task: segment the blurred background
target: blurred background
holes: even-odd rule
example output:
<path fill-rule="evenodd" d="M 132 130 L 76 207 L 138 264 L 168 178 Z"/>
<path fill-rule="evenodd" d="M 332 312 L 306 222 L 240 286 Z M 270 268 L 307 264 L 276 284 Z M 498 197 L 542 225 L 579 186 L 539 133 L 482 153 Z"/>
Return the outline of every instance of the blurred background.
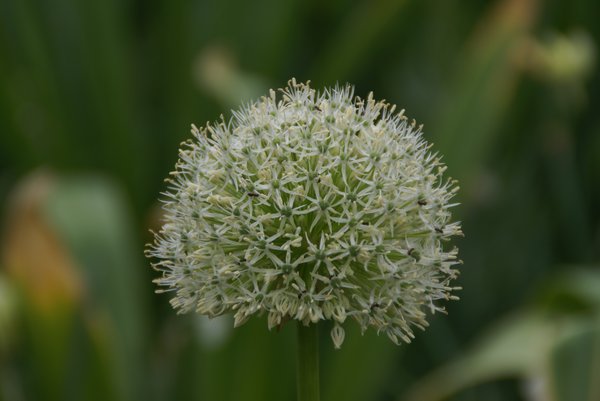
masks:
<path fill-rule="evenodd" d="M 192 315 L 178 316 L 169 308 L 167 295 L 155 295 L 152 280 L 157 276 L 143 256 L 144 244 L 152 239 L 147 230 L 160 227 L 159 192 L 165 189 L 163 181 L 176 162 L 179 143 L 190 137 L 189 124 L 204 125 L 245 101 L 285 85 L 288 79 L 311 80 L 316 87 L 351 82 L 358 95 L 374 94 L 400 106 L 425 126 L 425 135 L 444 156 L 449 171 L 462 184 L 456 218 L 462 220 L 466 238 L 457 240 L 462 261 L 460 301 L 448 304 L 448 316 L 433 316 L 430 327 L 411 344 L 398 347 L 371 332 L 361 337 L 351 321 L 343 349 L 334 351 L 325 328 L 322 332 L 322 400 L 422 401 L 451 400 L 600 401 L 600 71 L 598 61 L 600 2 L 593 0 L 496 0 L 492 1 L 436 0 L 259 0 L 251 1 L 149 0 L 0 0 L 0 216 L 0 400 L 138 400 L 275 401 L 295 399 L 295 334 L 293 325 L 269 333 L 265 319 L 256 319 L 233 331 L 231 318 L 209 320 Z"/>

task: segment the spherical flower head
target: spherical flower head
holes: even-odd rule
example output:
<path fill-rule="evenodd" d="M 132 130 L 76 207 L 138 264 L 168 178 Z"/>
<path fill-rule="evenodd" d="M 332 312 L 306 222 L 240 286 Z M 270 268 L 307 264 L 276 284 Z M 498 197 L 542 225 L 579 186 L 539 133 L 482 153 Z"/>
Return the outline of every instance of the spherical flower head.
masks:
<path fill-rule="evenodd" d="M 344 338 L 343 323 L 350 317 L 364 330 L 370 326 L 385 334 L 395 343 L 412 340 L 414 327 L 425 328 L 427 312 L 443 311 L 440 301 L 453 299 L 450 283 L 457 275 L 457 251 L 444 245 L 452 236 L 461 234 L 459 223 L 451 222 L 450 201 L 458 188 L 452 180 L 442 178 L 445 167 L 421 135 L 421 128 L 383 101 L 377 103 L 370 94 L 366 100 L 354 97 L 352 86 L 337 87 L 318 93 L 308 85 L 291 80 L 287 87 L 233 113 L 232 119 L 193 130 L 194 139 L 184 143 L 164 201 L 165 223 L 147 252 L 163 275 L 155 281 L 161 290 L 174 292 L 171 304 L 181 312 L 193 311 L 211 317 L 233 312 L 236 327 L 253 315 L 267 313 L 269 329 L 294 319 L 310 325 L 326 319 L 334 322 L 331 334 L 335 347 L 340 347 Z"/>

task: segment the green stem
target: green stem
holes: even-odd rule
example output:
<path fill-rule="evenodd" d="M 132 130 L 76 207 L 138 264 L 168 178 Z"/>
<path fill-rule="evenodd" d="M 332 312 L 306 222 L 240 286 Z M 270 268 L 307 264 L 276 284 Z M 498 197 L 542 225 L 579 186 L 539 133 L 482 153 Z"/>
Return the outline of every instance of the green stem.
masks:
<path fill-rule="evenodd" d="M 305 327 L 299 320 L 297 323 L 297 342 L 298 346 L 297 353 L 297 389 L 298 401 L 319 401 L 319 363 L 318 340 L 318 328 L 317 324 L 311 324 Z"/>

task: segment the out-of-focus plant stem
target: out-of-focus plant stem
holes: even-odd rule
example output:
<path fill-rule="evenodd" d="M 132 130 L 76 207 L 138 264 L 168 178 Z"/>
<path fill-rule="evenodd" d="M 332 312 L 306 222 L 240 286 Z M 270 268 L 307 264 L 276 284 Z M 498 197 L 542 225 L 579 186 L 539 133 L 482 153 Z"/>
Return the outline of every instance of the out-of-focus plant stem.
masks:
<path fill-rule="evenodd" d="M 306 326 L 301 322 L 297 322 L 297 389 L 298 401 L 319 401 L 319 361 L 318 338 L 318 328 L 317 324 L 310 324 Z"/>

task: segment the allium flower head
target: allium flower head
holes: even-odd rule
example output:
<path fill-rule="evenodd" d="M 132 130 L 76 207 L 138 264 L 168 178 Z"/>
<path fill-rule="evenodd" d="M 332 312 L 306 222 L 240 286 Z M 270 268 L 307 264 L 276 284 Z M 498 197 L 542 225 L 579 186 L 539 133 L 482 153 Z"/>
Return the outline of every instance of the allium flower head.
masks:
<path fill-rule="evenodd" d="M 364 331 L 370 325 L 396 343 L 412 340 L 414 327 L 425 328 L 427 311 L 444 311 L 439 301 L 452 299 L 450 281 L 456 277 L 456 250 L 443 245 L 451 237 L 461 233 L 459 223 L 451 222 L 450 201 L 458 188 L 452 180 L 442 178 L 445 167 L 422 138 L 421 129 L 387 103 L 374 101 L 371 93 L 366 100 L 354 97 L 352 86 L 337 87 L 320 92 L 292 79 L 287 87 L 233 113 L 233 119 L 193 129 L 194 139 L 184 144 L 165 199 L 165 224 L 146 253 L 159 261 L 154 265 L 163 275 L 155 281 L 163 291 L 173 291 L 172 305 L 181 312 L 193 311 L 212 317 L 230 312 L 234 313 L 236 327 L 253 315 L 267 313 L 269 329 L 294 318 L 308 325 L 323 320 L 333 320 L 332 339 L 337 348 L 344 340 L 343 322 L 352 317 Z"/>

